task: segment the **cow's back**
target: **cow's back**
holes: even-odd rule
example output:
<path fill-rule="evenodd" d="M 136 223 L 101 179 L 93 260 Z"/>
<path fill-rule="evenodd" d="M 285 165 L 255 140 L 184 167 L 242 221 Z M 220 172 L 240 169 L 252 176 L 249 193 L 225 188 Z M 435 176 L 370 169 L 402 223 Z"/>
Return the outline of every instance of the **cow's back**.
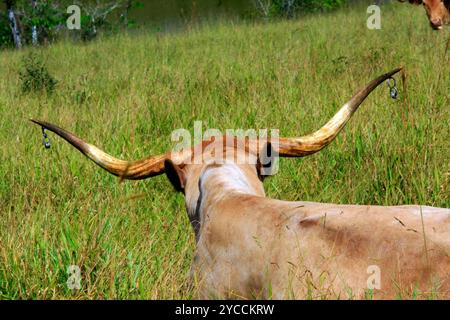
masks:
<path fill-rule="evenodd" d="M 193 267 L 197 274 L 202 297 L 226 297 L 293 298 L 297 299 L 316 298 L 409 298 L 450 297 L 450 210 L 437 208 L 413 206 L 389 207 L 321 204 L 306 202 L 289 202 L 249 196 L 243 196 L 239 199 L 230 199 L 236 206 L 230 206 L 225 202 L 218 206 L 203 223 Z M 380 280 L 379 289 L 369 290 L 368 283 L 378 288 L 378 274 Z"/>

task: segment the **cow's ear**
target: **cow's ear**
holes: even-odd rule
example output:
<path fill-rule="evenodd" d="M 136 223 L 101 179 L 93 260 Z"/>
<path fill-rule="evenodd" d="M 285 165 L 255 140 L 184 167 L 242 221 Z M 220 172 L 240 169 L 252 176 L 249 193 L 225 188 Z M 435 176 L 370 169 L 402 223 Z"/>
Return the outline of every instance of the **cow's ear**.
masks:
<path fill-rule="evenodd" d="M 271 142 L 266 142 L 259 152 L 257 163 L 257 168 L 258 174 L 261 180 L 268 176 L 273 175 L 277 172 L 278 166 L 278 155 L 272 146 Z"/>
<path fill-rule="evenodd" d="M 164 163 L 165 171 L 166 175 L 176 191 L 180 192 L 184 192 L 186 180 L 186 176 L 185 173 L 182 168 L 174 163 L 171 159 L 166 159 Z"/>

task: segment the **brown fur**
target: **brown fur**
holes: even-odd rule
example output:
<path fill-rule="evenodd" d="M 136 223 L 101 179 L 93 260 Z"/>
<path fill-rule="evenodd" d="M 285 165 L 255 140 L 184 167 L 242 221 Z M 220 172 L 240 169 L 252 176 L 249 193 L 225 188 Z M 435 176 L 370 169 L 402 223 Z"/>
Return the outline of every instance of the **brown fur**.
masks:
<path fill-rule="evenodd" d="M 409 3 L 415 4 L 417 5 L 422 4 L 424 7 L 431 26 L 435 30 L 439 29 L 446 25 L 450 24 L 450 0 L 409 0 Z M 405 2 L 405 0 L 400 0 L 401 2 Z"/>
<path fill-rule="evenodd" d="M 219 165 L 187 165 L 183 168 L 184 176 L 188 177 L 185 190 L 187 210 L 191 213 L 196 211 L 191 204 L 200 202 L 188 199 L 201 197 L 202 206 L 197 218 L 201 224 L 197 229 L 197 247 L 191 273 L 198 283 L 201 298 L 268 298 L 270 294 L 274 298 L 364 298 L 367 292 L 368 266 L 377 265 L 381 271 L 381 288 L 373 292 L 374 299 L 410 298 L 415 294 L 420 298 L 436 297 L 450 299 L 450 210 L 429 207 L 409 206 L 392 207 L 324 204 L 303 202 L 288 202 L 266 198 L 255 165 L 228 164 L 241 171 L 254 192 L 245 193 L 228 185 Z M 212 170 L 205 178 L 204 170 Z M 424 220 L 424 227 L 421 220 L 420 209 Z"/>

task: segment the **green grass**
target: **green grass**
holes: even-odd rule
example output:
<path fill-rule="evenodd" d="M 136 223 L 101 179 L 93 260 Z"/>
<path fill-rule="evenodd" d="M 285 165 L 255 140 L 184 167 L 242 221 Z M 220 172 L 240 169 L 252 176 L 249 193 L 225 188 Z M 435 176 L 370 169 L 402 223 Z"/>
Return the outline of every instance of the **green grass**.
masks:
<path fill-rule="evenodd" d="M 187 274 L 195 245 L 194 235 L 186 215 L 182 194 L 176 194 L 164 175 L 142 181 L 119 183 L 118 179 L 100 169 L 65 142 L 51 134 L 53 146 L 49 151 L 42 148 L 40 128 L 29 122 L 29 118 L 44 119 L 64 127 L 119 158 L 134 159 L 171 149 L 170 133 L 176 128 L 193 129 L 194 120 L 202 120 L 205 128 L 278 128 L 283 136 L 301 135 L 316 129 L 326 122 L 353 93 L 373 78 L 400 65 L 405 66 L 406 82 L 397 77 L 401 97 L 395 101 L 390 99 L 386 85 L 382 85 L 370 96 L 332 145 L 316 155 L 298 159 L 281 159 L 279 174 L 263 182 L 269 197 L 288 200 L 384 205 L 416 204 L 449 207 L 448 171 L 449 167 L 449 63 L 444 51 L 449 29 L 434 33 L 429 26 L 423 8 L 397 4 L 382 8 L 382 30 L 366 29 L 366 7 L 360 7 L 288 21 L 265 23 L 218 23 L 191 27 L 186 31 L 162 36 L 150 32 L 137 35 L 120 35 L 83 45 L 64 42 L 40 50 L 50 72 L 59 81 L 53 95 L 22 94 L 19 76 L 21 61 L 28 52 L 0 52 L 0 299 L 86 299 L 97 298 L 164 299 L 191 298 L 194 292 L 187 290 Z M 68 265 L 80 265 L 82 276 L 81 291 L 71 291 L 66 287 Z"/>

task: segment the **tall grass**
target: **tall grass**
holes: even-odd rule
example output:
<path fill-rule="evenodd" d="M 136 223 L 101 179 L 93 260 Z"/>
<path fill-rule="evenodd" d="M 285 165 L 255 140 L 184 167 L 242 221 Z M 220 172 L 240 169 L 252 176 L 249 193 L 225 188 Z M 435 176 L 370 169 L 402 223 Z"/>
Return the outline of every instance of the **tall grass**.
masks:
<path fill-rule="evenodd" d="M 56 136 L 51 134 L 53 146 L 48 151 L 42 147 L 40 129 L 28 122 L 30 117 L 44 119 L 62 126 L 120 158 L 134 159 L 165 151 L 171 147 L 170 134 L 176 128 L 192 129 L 194 120 L 202 120 L 205 128 L 278 128 L 283 136 L 301 135 L 316 129 L 329 119 L 354 92 L 373 78 L 400 65 L 405 67 L 405 82 L 397 77 L 400 93 L 399 100 L 391 100 L 384 84 L 372 94 L 333 144 L 318 154 L 300 159 L 281 159 L 279 174 L 264 182 L 268 196 L 280 199 L 382 205 L 418 204 L 449 207 L 448 171 L 449 161 L 449 61 L 444 52 L 448 31 L 434 32 L 429 28 L 423 9 L 401 4 L 382 7 L 382 30 L 367 30 L 365 7 L 356 7 L 322 15 L 314 15 L 291 21 L 245 24 L 218 22 L 191 28 L 185 32 L 161 36 L 157 34 L 121 35 L 84 45 L 61 43 L 39 50 L 50 72 L 59 82 L 53 93 L 22 94 L 19 74 L 22 59 L 28 52 L 0 52 L 0 298 L 52 299 L 129 298 L 171 299 L 192 297 L 193 292 L 187 289 L 187 274 L 196 241 L 186 215 L 183 196 L 175 193 L 165 176 L 134 182 L 122 182 L 101 170 Z M 78 265 L 82 269 L 81 290 L 71 290 L 66 287 L 68 265 Z"/>

